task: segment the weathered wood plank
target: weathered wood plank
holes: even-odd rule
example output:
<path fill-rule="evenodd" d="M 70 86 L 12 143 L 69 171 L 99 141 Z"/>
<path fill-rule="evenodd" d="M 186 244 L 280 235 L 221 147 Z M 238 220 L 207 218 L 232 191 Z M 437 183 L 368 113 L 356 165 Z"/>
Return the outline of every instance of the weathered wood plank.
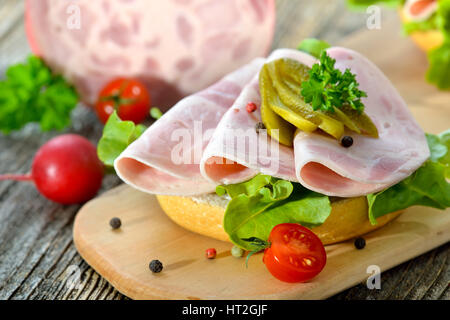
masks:
<path fill-rule="evenodd" d="M 26 183 L 2 182 L 0 186 L 0 299 L 126 299 L 86 264 L 77 253 L 72 241 L 72 223 L 79 206 L 60 206 L 43 199 L 32 186 Z M 302 38 L 309 37 L 318 37 L 335 44 L 344 37 L 365 27 L 367 14 L 347 11 L 343 1 L 315 0 L 277 0 L 277 28 L 273 47 L 295 47 Z M 368 290 L 365 285 L 359 285 L 337 295 L 332 299 L 450 299 L 449 283 L 450 279 L 449 257 L 450 245 L 447 244 L 382 274 L 382 290 Z M 0 78 L 3 78 L 5 68 L 12 63 L 23 60 L 30 52 L 25 39 L 22 14 L 24 2 L 15 0 L 2 0 L 0 4 Z M 29 169 L 34 152 L 46 141 L 59 133 L 40 133 L 36 126 L 31 125 L 21 132 L 6 136 L 0 136 L 0 172 L 26 173 Z M 74 114 L 73 126 L 66 131 L 81 134 L 96 142 L 100 136 L 101 126 L 90 111 L 79 107 Z M 77 289 L 69 285 L 74 278 L 66 270 L 80 270 L 81 284 Z M 102 191 L 107 190 L 119 184 L 119 179 L 109 175 L 104 181 Z M 383 11 L 382 17 L 383 21 L 396 15 L 394 11 Z"/>

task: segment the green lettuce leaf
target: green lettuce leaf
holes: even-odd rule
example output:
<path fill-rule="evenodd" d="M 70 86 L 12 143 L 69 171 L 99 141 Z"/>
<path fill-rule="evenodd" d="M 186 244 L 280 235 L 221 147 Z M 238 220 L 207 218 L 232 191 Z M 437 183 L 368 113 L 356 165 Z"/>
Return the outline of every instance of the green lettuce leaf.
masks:
<path fill-rule="evenodd" d="M 108 119 L 103 130 L 103 133 L 97 147 L 97 152 L 100 160 L 107 166 L 113 166 L 115 159 L 124 151 L 126 147 L 138 138 L 146 129 L 146 127 L 142 125 L 136 125 L 131 121 L 122 121 L 115 111 Z"/>
<path fill-rule="evenodd" d="M 436 85 L 440 89 L 450 89 L 450 39 L 447 39 L 443 45 L 435 49 L 431 50 L 428 54 L 428 58 L 430 65 L 426 75 L 427 81 L 431 83 Z"/>
<path fill-rule="evenodd" d="M 429 18 L 425 20 L 421 21 L 409 21 L 404 23 L 403 26 L 403 32 L 407 35 L 408 35 L 414 32 L 419 31 L 435 30 L 439 28 L 440 15 L 439 17 L 439 15 L 435 13 Z"/>
<path fill-rule="evenodd" d="M 227 192 L 231 199 L 226 209 L 224 219 L 224 228 L 233 243 L 242 248 L 250 251 L 259 249 L 254 245 L 241 239 L 256 237 L 266 241 L 273 227 L 281 223 L 299 223 L 310 227 L 322 224 L 331 212 L 331 205 L 328 197 L 308 190 L 297 184 L 264 175 L 257 175 L 253 179 L 240 184 L 217 187 L 218 194 L 222 195 Z"/>
<path fill-rule="evenodd" d="M 407 208 L 414 205 L 426 206 L 440 209 L 444 209 L 450 206 L 450 183 L 445 179 L 449 177 L 450 155 L 450 129 L 438 135 L 427 134 L 427 139 L 430 150 L 430 158 L 415 172 L 411 176 L 397 184 L 383 191 L 373 194 L 367 196 L 369 207 L 369 218 L 372 224 L 377 224 L 376 219 L 386 214 Z"/>
<path fill-rule="evenodd" d="M 450 0 L 442 0 L 438 2 L 438 8 L 436 14 L 437 15 L 436 19 L 439 29 L 444 36 L 444 41 L 441 46 L 428 52 L 429 68 L 426 75 L 427 81 L 435 85 L 440 89 L 450 89 Z"/>
<path fill-rule="evenodd" d="M 268 175 L 263 175 L 261 174 L 256 176 L 248 181 L 242 183 L 230 185 L 220 185 L 216 187 L 216 192 L 220 197 L 226 193 L 232 198 L 233 198 L 241 194 L 244 194 L 248 196 L 251 196 L 255 194 L 262 188 L 266 186 L 271 186 L 279 180 L 275 178 Z"/>
<path fill-rule="evenodd" d="M 324 41 L 313 38 L 307 38 L 303 40 L 300 43 L 296 49 L 307 53 L 317 58 L 320 58 L 321 52 L 326 49 L 330 47 L 330 44 Z"/>
<path fill-rule="evenodd" d="M 392 7 L 396 7 L 401 5 L 403 4 L 403 0 L 347 0 L 347 4 L 349 8 L 357 10 L 361 10 L 367 8 L 367 7 L 372 5 L 381 4 Z"/>

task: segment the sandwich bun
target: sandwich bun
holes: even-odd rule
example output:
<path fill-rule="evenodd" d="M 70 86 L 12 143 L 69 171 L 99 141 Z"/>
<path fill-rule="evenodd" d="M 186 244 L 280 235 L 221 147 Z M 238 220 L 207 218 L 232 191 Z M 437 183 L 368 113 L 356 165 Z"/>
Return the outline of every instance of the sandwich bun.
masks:
<path fill-rule="evenodd" d="M 424 51 L 427 52 L 440 46 L 441 46 L 444 40 L 444 36 L 440 30 L 428 30 L 426 31 L 415 31 L 410 34 L 411 39 L 416 43 L 416 45 Z M 403 10 L 399 10 L 399 14 L 403 23 L 405 23 L 409 21 L 405 14 L 404 14 Z"/>
<path fill-rule="evenodd" d="M 193 232 L 219 240 L 226 241 L 230 241 L 228 235 L 224 230 L 223 225 L 223 221 L 225 210 L 228 200 L 213 194 L 208 194 L 196 197 L 186 197 L 157 195 L 158 202 L 163 210 L 169 217 L 169 218 L 182 227 Z M 366 197 L 359 197 L 355 198 L 348 198 L 332 201 L 332 210 L 330 215 L 322 225 L 311 229 L 320 239 L 324 245 L 336 243 L 360 236 L 383 226 L 400 215 L 401 211 L 396 212 L 385 215 L 377 219 L 378 224 L 372 225 L 368 218 L 368 206 Z"/>

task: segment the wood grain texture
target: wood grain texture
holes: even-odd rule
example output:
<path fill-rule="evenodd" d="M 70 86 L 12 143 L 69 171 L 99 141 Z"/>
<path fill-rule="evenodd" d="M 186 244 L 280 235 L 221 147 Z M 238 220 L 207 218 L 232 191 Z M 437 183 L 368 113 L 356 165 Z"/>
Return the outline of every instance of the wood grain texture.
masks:
<path fill-rule="evenodd" d="M 26 183 L 2 182 L 0 186 L 0 299 L 126 299 L 87 265 L 77 253 L 72 241 L 72 226 L 74 216 L 80 206 L 59 206 L 41 198 L 33 186 Z M 366 13 L 347 11 L 343 0 L 277 0 L 277 27 L 273 47 L 294 46 L 304 37 L 318 37 L 336 43 L 351 34 L 366 27 Z M 384 288 L 380 291 L 371 291 L 362 286 L 357 286 L 337 295 L 335 299 L 450 299 L 449 285 L 450 277 L 449 257 L 450 253 L 450 245 L 448 244 L 381 274 Z M 23 0 L 1 0 L 0 5 L 0 79 L 4 74 L 5 68 L 10 64 L 24 59 L 30 52 L 24 36 L 23 19 Z M 0 172 L 26 173 L 29 169 L 33 155 L 41 144 L 60 133 L 56 132 L 41 134 L 36 126 L 31 125 L 21 132 L 6 136 L 0 136 Z M 101 135 L 101 126 L 90 111 L 79 107 L 73 114 L 73 126 L 65 131 L 82 134 L 95 143 Z M 67 272 L 77 267 L 80 273 L 81 285 L 74 288 L 68 281 L 74 277 Z M 112 175 L 104 179 L 102 192 L 119 184 L 119 180 Z M 382 10 L 382 22 L 396 17 L 394 12 Z"/>

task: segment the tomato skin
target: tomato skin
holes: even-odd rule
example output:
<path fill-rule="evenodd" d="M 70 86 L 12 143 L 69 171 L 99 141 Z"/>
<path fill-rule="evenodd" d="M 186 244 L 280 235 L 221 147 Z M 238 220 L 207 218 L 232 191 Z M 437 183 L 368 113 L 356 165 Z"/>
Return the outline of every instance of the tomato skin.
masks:
<path fill-rule="evenodd" d="M 313 278 L 322 271 L 326 263 L 326 254 L 325 249 L 319 238 L 310 230 L 298 224 L 290 223 L 276 225 L 272 230 L 269 237 L 270 247 L 264 250 L 263 261 L 271 274 L 279 280 L 292 283 L 297 282 L 304 282 Z"/>
<path fill-rule="evenodd" d="M 116 110 L 120 119 L 125 120 L 132 121 L 136 124 L 142 123 L 149 114 L 151 102 L 151 100 L 149 92 L 143 84 L 137 80 L 133 79 L 119 78 L 106 85 L 99 94 L 99 98 L 96 104 L 96 111 L 99 118 L 102 123 L 106 123 L 110 115 Z"/>

